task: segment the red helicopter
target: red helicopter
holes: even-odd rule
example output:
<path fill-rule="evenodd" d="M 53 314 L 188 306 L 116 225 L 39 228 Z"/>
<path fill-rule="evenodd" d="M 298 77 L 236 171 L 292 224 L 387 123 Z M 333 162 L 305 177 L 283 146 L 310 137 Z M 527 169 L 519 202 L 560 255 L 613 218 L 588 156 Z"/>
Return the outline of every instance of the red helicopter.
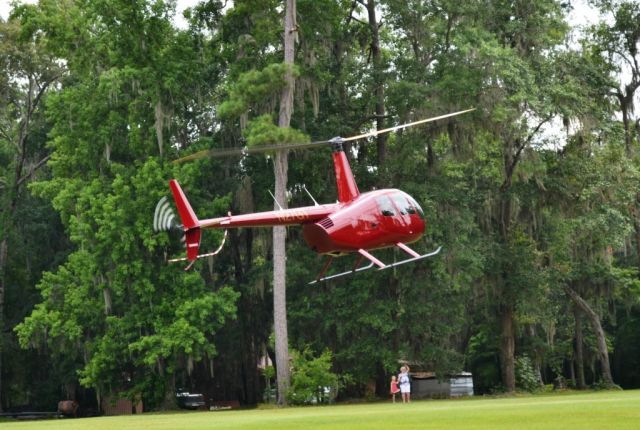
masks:
<path fill-rule="evenodd" d="M 331 143 L 338 195 L 338 202 L 330 204 L 317 204 L 310 206 L 239 215 L 231 215 L 199 220 L 176 179 L 171 179 L 169 183 L 182 224 L 187 253 L 186 257 L 168 261 L 189 261 L 188 270 L 197 259 L 217 254 L 224 244 L 224 240 L 218 249 L 211 253 L 199 254 L 199 249 L 202 229 L 216 228 L 225 230 L 230 228 L 302 225 L 304 240 L 313 251 L 329 256 L 326 263 L 313 283 L 327 280 L 370 269 L 375 265 L 381 270 L 423 259 L 439 253 L 441 247 L 432 252 L 421 255 L 406 245 L 418 240 L 424 234 L 426 222 L 422 208 L 411 196 L 397 189 L 384 189 L 360 193 L 343 148 L 343 143 L 424 123 L 455 116 L 474 110 L 473 108 L 347 138 L 336 137 L 328 141 L 264 148 L 259 151 L 287 148 L 297 148 L 326 143 Z M 164 198 L 157 205 L 154 220 L 154 230 L 168 230 L 175 225 L 172 212 Z M 409 255 L 407 259 L 387 265 L 372 255 L 369 251 L 396 246 Z M 324 276 L 334 257 L 343 256 L 350 254 L 359 254 L 352 270 L 328 276 Z M 203 151 L 181 160 L 211 155 L 211 151 Z M 370 262 L 367 266 L 359 267 L 365 257 Z"/>

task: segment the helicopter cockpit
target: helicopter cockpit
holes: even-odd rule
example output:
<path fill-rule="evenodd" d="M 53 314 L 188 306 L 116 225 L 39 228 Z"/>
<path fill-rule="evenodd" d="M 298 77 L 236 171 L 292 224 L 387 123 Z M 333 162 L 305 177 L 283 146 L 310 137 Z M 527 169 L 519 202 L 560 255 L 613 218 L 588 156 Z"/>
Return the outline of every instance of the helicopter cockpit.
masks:
<path fill-rule="evenodd" d="M 424 220 L 424 213 L 420 205 L 411 197 L 405 193 L 399 191 L 392 194 L 380 196 L 376 199 L 379 209 L 383 216 L 394 216 L 398 212 L 403 215 L 409 215 L 418 214 Z"/>

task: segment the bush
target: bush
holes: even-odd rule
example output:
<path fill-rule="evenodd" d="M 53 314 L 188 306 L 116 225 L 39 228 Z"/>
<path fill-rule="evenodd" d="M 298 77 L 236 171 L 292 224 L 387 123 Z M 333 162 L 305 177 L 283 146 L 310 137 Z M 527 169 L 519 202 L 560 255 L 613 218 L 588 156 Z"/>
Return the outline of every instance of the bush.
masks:
<path fill-rule="evenodd" d="M 519 389 L 530 392 L 533 392 L 540 389 L 541 385 L 537 376 L 530 358 L 526 355 L 523 355 L 515 358 L 515 369 L 516 385 Z"/>
<path fill-rule="evenodd" d="M 305 348 L 302 352 L 291 350 L 292 364 L 291 386 L 287 394 L 288 401 L 292 404 L 318 404 L 331 402 L 335 399 L 338 390 L 339 380 L 337 375 L 331 371 L 332 361 L 332 353 L 326 349 L 319 357 L 315 358 L 309 348 Z"/>
<path fill-rule="evenodd" d="M 605 380 L 599 379 L 598 381 L 594 382 L 591 386 L 592 389 L 597 391 L 602 390 L 622 390 L 622 389 L 619 385 L 615 384 L 609 384 L 604 381 Z"/>

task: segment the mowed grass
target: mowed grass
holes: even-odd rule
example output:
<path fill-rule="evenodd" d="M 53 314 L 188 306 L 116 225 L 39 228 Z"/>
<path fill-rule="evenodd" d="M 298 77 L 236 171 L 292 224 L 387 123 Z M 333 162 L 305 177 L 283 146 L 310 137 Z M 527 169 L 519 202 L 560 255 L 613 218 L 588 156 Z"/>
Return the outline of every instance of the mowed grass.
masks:
<path fill-rule="evenodd" d="M 640 390 L 564 394 L 503 398 L 474 398 L 450 400 L 427 400 L 415 401 L 410 404 L 375 403 L 311 407 L 295 407 L 280 409 L 262 409 L 208 412 L 153 413 L 130 416 L 87 418 L 21 422 L 13 421 L 0 423 L 0 430 L 42 430 L 46 429 L 67 430 L 139 430 L 143 429 L 160 430 L 195 430 L 214 429 L 219 430 L 236 429 L 277 430 L 344 429 L 353 430 L 444 429 L 448 430 L 491 429 L 564 429 L 568 430 L 603 429 L 640 429 Z"/>

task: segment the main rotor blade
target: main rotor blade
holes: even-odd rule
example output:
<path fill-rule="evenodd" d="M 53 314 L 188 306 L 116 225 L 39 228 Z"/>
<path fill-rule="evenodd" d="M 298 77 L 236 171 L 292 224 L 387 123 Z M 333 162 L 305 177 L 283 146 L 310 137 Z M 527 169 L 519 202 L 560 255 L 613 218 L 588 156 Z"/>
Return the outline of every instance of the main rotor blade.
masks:
<path fill-rule="evenodd" d="M 286 149 L 289 150 L 306 148 L 314 146 L 317 146 L 329 143 L 328 139 L 322 141 L 318 141 L 302 143 L 296 143 L 275 145 L 235 148 L 222 148 L 205 150 L 199 151 L 184 157 L 182 157 L 173 161 L 175 163 L 179 163 L 207 157 L 213 157 L 213 158 L 244 154 L 250 154 L 261 153 Z"/>
<path fill-rule="evenodd" d="M 199 151 L 184 157 L 174 160 L 175 164 L 207 157 L 222 157 L 234 155 L 262 153 L 271 151 L 310 148 L 308 147 L 317 146 L 333 142 L 330 140 L 321 140 L 312 142 L 250 147 L 236 148 L 222 148 L 205 150 Z M 404 124 L 384 129 L 344 138 L 340 138 L 340 141 L 347 142 L 366 138 L 421 124 L 435 121 L 463 114 L 475 110 L 475 108 L 465 110 Z"/>
<path fill-rule="evenodd" d="M 466 110 L 460 111 L 439 116 L 425 119 L 392 127 L 380 130 L 378 130 L 358 135 L 345 138 L 342 139 L 342 141 L 346 142 L 365 138 L 379 135 L 380 134 L 386 133 L 413 126 L 421 124 L 435 121 L 463 114 L 469 112 L 473 111 L 477 108 L 472 108 Z"/>

